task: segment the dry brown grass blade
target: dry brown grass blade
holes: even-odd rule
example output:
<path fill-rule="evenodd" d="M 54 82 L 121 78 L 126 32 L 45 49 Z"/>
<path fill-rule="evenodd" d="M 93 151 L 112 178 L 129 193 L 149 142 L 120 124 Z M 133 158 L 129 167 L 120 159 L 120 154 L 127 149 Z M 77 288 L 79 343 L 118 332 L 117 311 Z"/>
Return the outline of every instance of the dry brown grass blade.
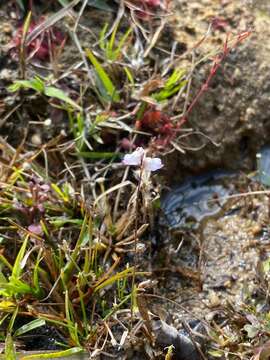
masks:
<path fill-rule="evenodd" d="M 129 227 L 134 221 L 135 213 L 135 208 L 130 206 L 127 209 L 121 216 L 117 221 L 115 225 L 116 230 L 117 240 L 120 240 L 124 235 L 126 231 Z"/>
<path fill-rule="evenodd" d="M 142 294 L 139 294 L 137 297 L 137 303 L 140 314 L 143 319 L 148 332 L 149 337 L 153 340 L 152 331 L 152 327 L 149 315 L 147 303 L 146 297 Z"/>
<path fill-rule="evenodd" d="M 257 348 L 257 352 L 252 359 L 253 360 L 265 360 L 269 359 L 270 353 L 270 341 L 267 341 L 266 343 L 261 346 L 262 347 Z"/>
<path fill-rule="evenodd" d="M 133 185 L 132 182 L 128 181 L 124 181 L 126 182 L 121 183 L 110 188 L 104 192 L 95 199 L 94 206 L 98 206 L 97 205 L 101 199 L 102 199 L 106 196 L 115 191 L 123 187 L 130 185 L 132 186 Z"/>
<path fill-rule="evenodd" d="M 150 41 L 150 43 L 148 47 L 145 51 L 143 57 L 145 58 L 149 55 L 150 51 L 154 48 L 157 42 L 162 31 L 163 30 L 166 23 L 165 19 L 162 19 L 160 26 L 158 28 Z"/>
<path fill-rule="evenodd" d="M 74 6 L 78 4 L 81 0 L 73 0 L 72 2 L 44 21 L 37 26 L 35 28 L 31 33 L 27 35 L 25 43 L 26 47 L 27 46 L 36 38 L 43 32 L 52 26 L 64 17 Z"/>
<path fill-rule="evenodd" d="M 136 237 L 135 238 L 135 234 L 133 234 L 131 235 L 126 238 L 122 240 L 117 242 L 117 246 L 125 245 L 129 244 L 133 241 L 134 241 Z M 137 234 L 138 239 L 144 232 L 145 232 L 149 225 L 150 224 L 144 224 L 138 229 Z"/>

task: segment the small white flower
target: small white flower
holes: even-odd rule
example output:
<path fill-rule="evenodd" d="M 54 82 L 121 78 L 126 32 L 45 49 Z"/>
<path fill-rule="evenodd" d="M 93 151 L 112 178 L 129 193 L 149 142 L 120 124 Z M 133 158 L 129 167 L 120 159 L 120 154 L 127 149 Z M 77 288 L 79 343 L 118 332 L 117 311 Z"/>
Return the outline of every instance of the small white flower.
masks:
<path fill-rule="evenodd" d="M 162 163 L 160 158 L 154 158 L 146 157 L 143 162 L 143 165 L 144 169 L 151 172 L 151 171 L 155 171 L 161 169 L 164 165 Z"/>
<path fill-rule="evenodd" d="M 138 147 L 135 151 L 130 154 L 125 155 L 123 160 L 123 164 L 128 165 L 138 166 L 142 166 L 143 170 L 147 171 L 149 172 L 158 170 L 163 167 L 163 166 L 162 162 L 160 158 L 155 158 L 145 157 L 145 151 L 142 147 Z"/>
<path fill-rule="evenodd" d="M 123 162 L 123 164 L 128 165 L 134 165 L 139 166 L 142 164 L 143 158 L 145 154 L 145 150 L 141 147 L 138 147 L 135 151 L 130 154 L 126 154 L 124 157 Z"/>

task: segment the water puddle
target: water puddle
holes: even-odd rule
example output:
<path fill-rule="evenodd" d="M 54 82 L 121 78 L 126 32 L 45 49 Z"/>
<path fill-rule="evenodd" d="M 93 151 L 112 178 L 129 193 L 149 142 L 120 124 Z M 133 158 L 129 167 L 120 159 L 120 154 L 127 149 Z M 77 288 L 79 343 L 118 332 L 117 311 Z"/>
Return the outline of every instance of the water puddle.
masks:
<path fill-rule="evenodd" d="M 163 222 L 171 228 L 184 228 L 197 229 L 202 221 L 206 218 L 217 215 L 222 210 L 228 196 L 233 193 L 234 187 L 231 180 L 234 175 L 227 172 L 216 171 L 199 176 L 195 176 L 188 179 L 181 185 L 170 190 L 162 199 Z"/>

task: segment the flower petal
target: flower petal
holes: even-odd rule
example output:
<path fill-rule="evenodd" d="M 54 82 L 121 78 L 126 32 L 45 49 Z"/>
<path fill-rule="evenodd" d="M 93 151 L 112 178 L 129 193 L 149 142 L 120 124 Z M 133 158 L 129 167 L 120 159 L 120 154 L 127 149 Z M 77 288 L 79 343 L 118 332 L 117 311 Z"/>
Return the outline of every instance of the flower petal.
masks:
<path fill-rule="evenodd" d="M 30 224 L 32 225 L 28 226 L 28 230 L 33 233 L 37 235 L 42 235 L 43 233 L 43 232 L 42 228 L 40 224 Z"/>
<path fill-rule="evenodd" d="M 144 160 L 143 165 L 144 169 L 148 171 L 155 171 L 160 169 L 164 166 L 160 158 L 154 158 L 146 157 Z"/>
<path fill-rule="evenodd" d="M 126 154 L 122 162 L 126 165 L 135 165 L 140 166 L 142 162 L 143 157 L 145 153 L 144 149 L 140 147 L 135 150 L 135 151 L 130 154 Z"/>

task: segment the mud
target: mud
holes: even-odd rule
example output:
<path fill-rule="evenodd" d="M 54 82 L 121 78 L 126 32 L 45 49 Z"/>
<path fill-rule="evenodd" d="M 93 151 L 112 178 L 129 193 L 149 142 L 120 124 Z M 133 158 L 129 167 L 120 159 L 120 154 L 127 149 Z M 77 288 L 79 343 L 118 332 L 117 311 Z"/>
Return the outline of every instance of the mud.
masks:
<path fill-rule="evenodd" d="M 208 36 L 194 52 L 195 60 L 199 59 L 203 55 L 209 54 L 210 49 L 221 48 L 226 38 L 226 33 L 235 34 L 245 31 L 251 31 L 251 35 L 231 52 L 206 91 L 191 114 L 186 125 L 206 135 L 208 139 L 200 135 L 188 136 L 182 144 L 183 149 L 187 148 L 185 154 L 176 151 L 168 156 L 165 168 L 165 180 L 168 184 L 177 183 L 189 174 L 200 173 L 206 169 L 219 167 L 229 169 L 253 169 L 255 162 L 255 155 L 259 148 L 268 141 L 270 129 L 269 117 L 270 113 L 269 85 L 270 75 L 269 67 L 270 44 L 268 40 L 270 33 L 270 13 L 268 1 L 214 1 L 210 0 L 196 1 L 183 1 L 179 0 L 175 2 L 176 10 L 176 15 L 172 20 L 175 35 L 177 40 L 186 45 L 188 50 L 192 50 L 205 35 L 210 24 L 214 19 L 223 25 L 217 28 L 213 27 Z M 206 78 L 211 68 L 211 61 L 208 61 L 208 66 L 199 66 L 194 73 L 190 98 L 192 99 Z M 175 168 L 179 168 L 179 172 L 175 173 Z M 196 149 L 204 147 L 197 151 L 189 149 Z"/>
<path fill-rule="evenodd" d="M 162 201 L 163 211 L 172 214 L 162 218 L 162 227 L 167 220 L 168 232 L 163 231 L 164 247 L 168 250 L 165 258 L 166 270 L 161 277 L 160 286 L 160 294 L 176 301 L 181 307 L 175 306 L 168 302 L 167 309 L 174 319 L 176 325 L 181 326 L 182 318 L 194 316 L 200 319 L 213 320 L 228 303 L 232 303 L 236 310 L 245 304 L 252 304 L 258 309 L 267 308 L 267 299 L 260 295 L 261 267 L 265 260 L 269 258 L 269 230 L 268 226 L 269 216 L 269 198 L 267 192 L 263 193 L 264 189 L 258 180 L 264 180 L 269 173 L 269 148 L 263 148 L 261 152 L 261 167 L 257 174 L 252 174 L 248 177 L 239 173 L 230 178 L 230 190 L 224 195 L 224 185 L 213 185 L 213 179 L 209 174 L 201 175 L 197 180 L 197 187 L 185 183 L 171 190 Z M 208 205 L 212 203 L 214 192 L 216 201 L 220 198 L 222 202 L 222 207 L 216 205 L 210 214 Z M 193 218 L 192 226 L 187 227 L 186 219 L 187 214 Z M 259 195 L 251 192 L 262 191 Z M 200 182 L 204 178 L 203 187 Z M 196 183 L 195 177 L 192 184 Z M 264 175 L 263 179 L 260 174 Z"/>

